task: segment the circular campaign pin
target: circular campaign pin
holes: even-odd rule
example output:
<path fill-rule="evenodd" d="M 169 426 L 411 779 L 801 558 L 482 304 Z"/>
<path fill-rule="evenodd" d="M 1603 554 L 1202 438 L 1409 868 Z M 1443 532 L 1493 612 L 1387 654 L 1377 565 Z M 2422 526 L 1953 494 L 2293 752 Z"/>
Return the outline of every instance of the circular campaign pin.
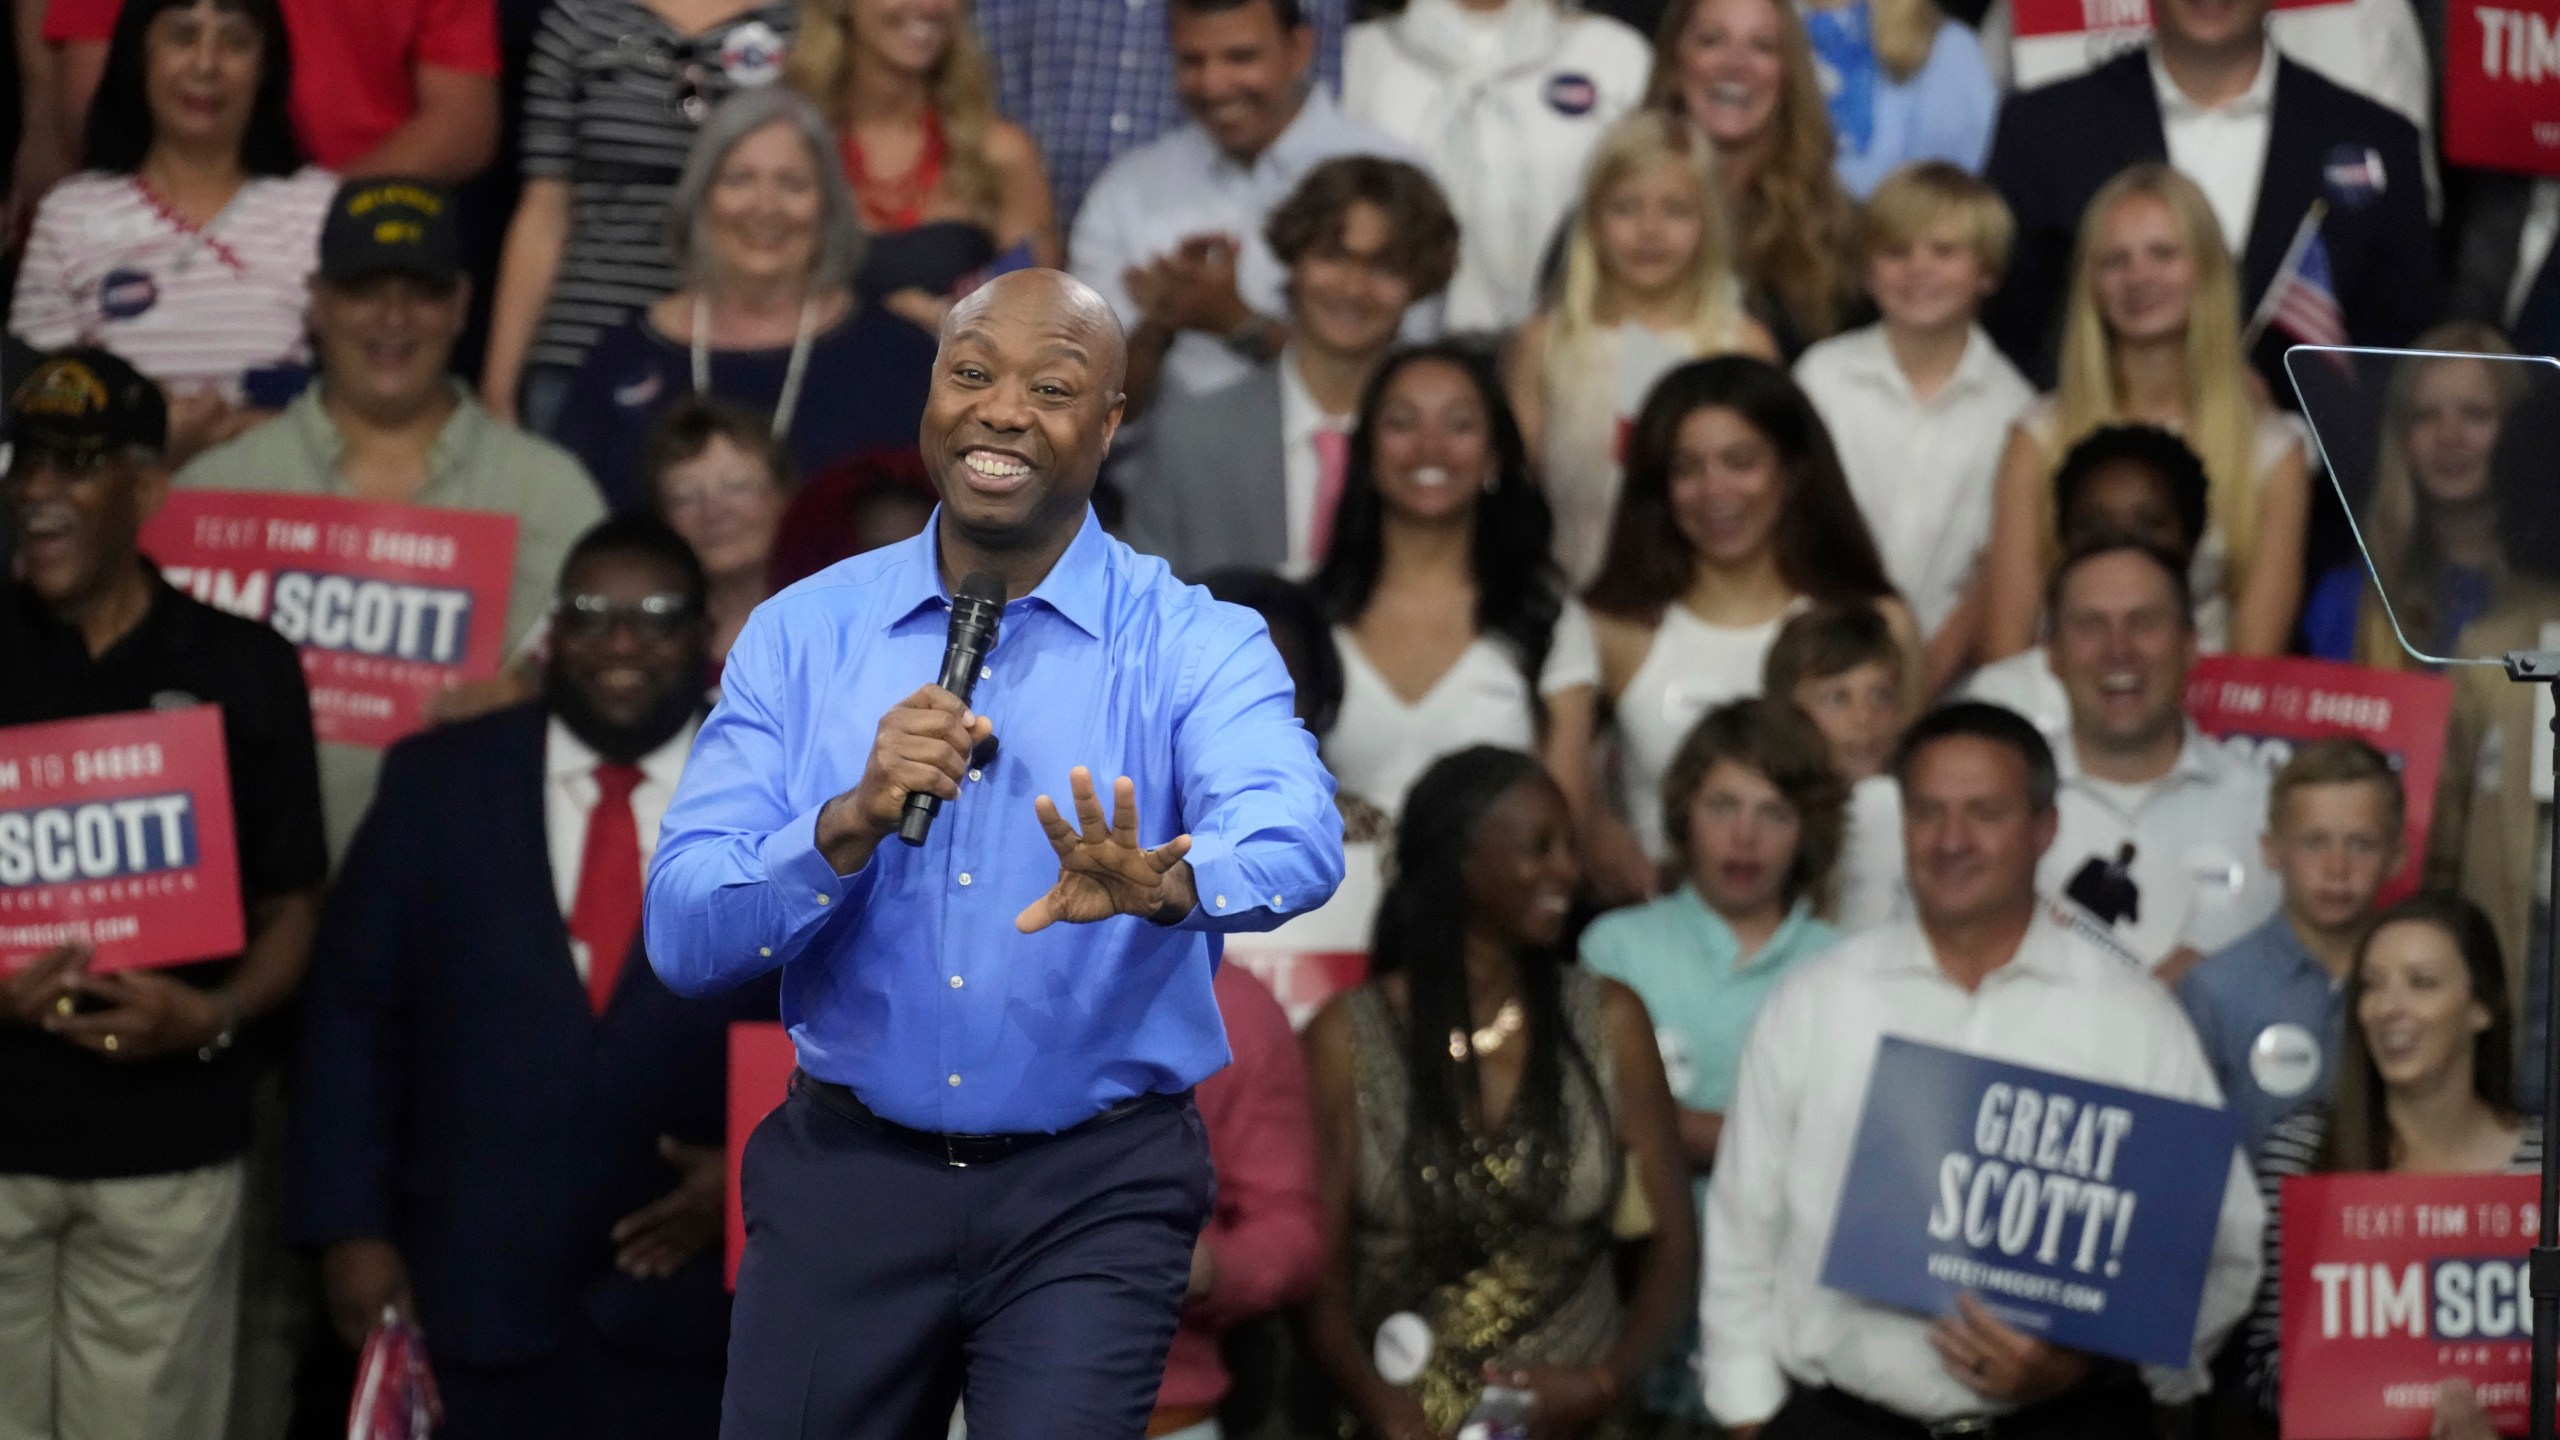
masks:
<path fill-rule="evenodd" d="M 1434 1336 L 1427 1322 L 1414 1312 L 1393 1313 L 1380 1324 L 1373 1346 L 1373 1363 L 1380 1377 L 1393 1385 L 1409 1384 L 1420 1375 L 1434 1348 Z"/>
<path fill-rule="evenodd" d="M 1591 113 L 1598 101 L 1597 83 L 1590 77 L 1576 72 L 1561 72 L 1549 76 L 1545 86 L 1545 100 L 1555 111 L 1569 117 L 1579 117 Z"/>
<path fill-rule="evenodd" d="M 785 44 L 773 28 L 761 20 L 752 20 L 733 28 L 723 40 L 720 50 L 720 67 L 735 86 L 751 89 L 768 84 L 779 77 Z"/>
<path fill-rule="evenodd" d="M 2249 1048 L 2249 1064 L 2252 1077 L 2261 1090 L 2276 1098 L 2294 1098 L 2309 1090 L 2319 1075 L 2321 1060 L 2320 1044 L 2305 1027 L 2293 1022 L 2275 1022 L 2262 1029 Z"/>

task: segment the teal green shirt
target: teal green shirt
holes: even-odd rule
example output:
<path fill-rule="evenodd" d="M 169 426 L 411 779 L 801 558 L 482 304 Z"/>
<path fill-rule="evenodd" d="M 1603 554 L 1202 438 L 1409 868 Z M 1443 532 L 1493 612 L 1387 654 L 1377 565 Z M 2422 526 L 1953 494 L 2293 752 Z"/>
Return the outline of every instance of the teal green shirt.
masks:
<path fill-rule="evenodd" d="M 1742 1051 L 1755 1014 L 1778 980 L 1798 962 L 1831 946 L 1839 933 L 1799 901 L 1762 949 L 1738 966 L 1739 943 L 1729 925 L 1686 883 L 1677 891 L 1642 906 L 1612 912 L 1591 923 L 1581 939 L 1581 959 L 1588 968 L 1626 983 L 1644 1001 L 1654 1023 L 1672 1095 L 1684 1108 L 1722 1112 L 1730 1102 Z"/>

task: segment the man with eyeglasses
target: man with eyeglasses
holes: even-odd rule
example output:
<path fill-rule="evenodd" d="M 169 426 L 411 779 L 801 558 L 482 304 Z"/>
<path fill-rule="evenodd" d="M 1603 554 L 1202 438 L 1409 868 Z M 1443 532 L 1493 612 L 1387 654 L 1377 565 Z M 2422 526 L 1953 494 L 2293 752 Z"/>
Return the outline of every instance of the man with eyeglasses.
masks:
<path fill-rule="evenodd" d="M 508 1436 L 711 1437 L 717 1432 L 728 1314 L 720 1262 L 726 1026 L 774 1012 L 770 981 L 706 1001 L 679 1000 L 652 973 L 638 933 L 644 871 L 701 717 L 707 663 L 704 573 L 684 541 L 654 517 L 620 517 L 590 530 L 570 553 L 551 611 L 552 656 L 542 700 L 416 735 L 388 753 L 377 801 L 354 840 L 320 930 L 298 1061 L 290 1226 L 298 1241 L 319 1246 L 330 1321 L 352 1347 L 392 1308 L 418 1319 L 434 1357 L 451 1440 Z"/>
<path fill-rule="evenodd" d="M 239 956 L 170 969 L 92 973 L 86 946 L 59 947 L 0 977 L 0 1435 L 110 1435 L 175 1440 L 222 1435 L 230 1406 L 241 1272 L 240 1225 L 254 1088 L 277 1060 L 276 1036 L 261 1023 L 302 981 L 326 871 L 308 695 L 293 648 L 265 626 L 212 609 L 168 585 L 137 549 L 139 527 L 166 491 L 166 408 L 157 386 L 105 351 L 73 350 L 42 359 L 16 386 L 9 407 L 15 449 L 4 486 L 19 578 L 0 583 L 0 727 L 211 703 L 220 707 L 247 938 Z"/>
<path fill-rule="evenodd" d="M 430 707 L 430 719 L 452 721 L 530 698 L 539 678 L 524 653 L 543 615 L 569 545 L 606 513 L 594 484 L 567 451 L 495 420 L 448 369 L 470 303 L 453 206 L 447 193 L 417 180 L 351 180 L 336 196 L 323 228 L 309 314 L 320 375 L 277 419 L 195 459 L 176 477 L 180 488 L 327 495 L 374 502 L 512 514 L 518 523 L 505 633 L 515 659 L 498 677 L 454 686 Z M 326 742 L 320 751 L 330 854 L 340 860 L 374 790 L 381 750 Z"/>

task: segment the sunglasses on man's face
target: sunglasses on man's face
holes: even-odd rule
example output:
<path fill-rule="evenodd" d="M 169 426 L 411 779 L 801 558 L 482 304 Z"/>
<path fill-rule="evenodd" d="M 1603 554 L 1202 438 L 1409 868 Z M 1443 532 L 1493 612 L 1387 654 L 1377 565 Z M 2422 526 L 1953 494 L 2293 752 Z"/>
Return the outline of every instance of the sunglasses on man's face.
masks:
<path fill-rule="evenodd" d="M 585 640 L 601 639 L 625 623 L 645 640 L 664 641 L 678 637 L 695 616 L 694 607 L 686 596 L 668 593 L 653 594 L 634 601 L 620 601 L 598 594 L 582 593 L 559 596 L 552 608 L 552 626 L 563 636 Z"/>

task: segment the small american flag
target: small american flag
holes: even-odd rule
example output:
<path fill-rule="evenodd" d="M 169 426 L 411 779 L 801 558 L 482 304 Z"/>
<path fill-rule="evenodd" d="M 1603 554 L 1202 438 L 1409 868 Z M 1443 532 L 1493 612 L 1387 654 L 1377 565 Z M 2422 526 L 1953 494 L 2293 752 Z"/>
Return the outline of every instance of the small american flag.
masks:
<path fill-rule="evenodd" d="M 2244 347 L 2253 348 L 2257 337 L 2271 325 L 2305 346 L 2343 346 L 2349 343 L 2320 226 L 2326 210 L 2325 200 L 2315 200 L 2307 211 L 2287 251 L 2284 260 L 2250 323 Z"/>
<path fill-rule="evenodd" d="M 370 1334 L 360 1359 L 358 1384 L 351 1398 L 347 1430 L 348 1440 L 426 1440 L 444 1417 L 420 1329 L 387 1307 L 383 1320 Z"/>

